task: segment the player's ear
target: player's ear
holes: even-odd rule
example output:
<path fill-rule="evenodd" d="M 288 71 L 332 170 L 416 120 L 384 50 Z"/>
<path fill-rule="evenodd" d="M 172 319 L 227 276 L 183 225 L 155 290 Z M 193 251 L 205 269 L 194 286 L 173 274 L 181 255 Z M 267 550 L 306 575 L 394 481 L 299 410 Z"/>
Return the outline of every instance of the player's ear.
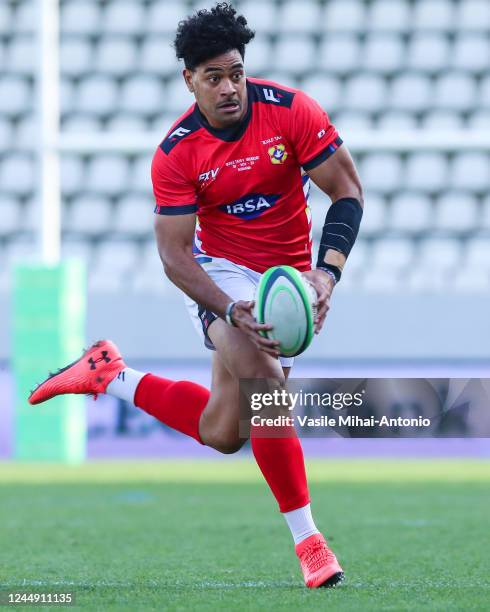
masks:
<path fill-rule="evenodd" d="M 194 93 L 194 89 L 192 81 L 192 77 L 193 75 L 192 71 L 187 68 L 183 70 L 183 76 L 187 86 L 188 90 L 192 93 Z"/>

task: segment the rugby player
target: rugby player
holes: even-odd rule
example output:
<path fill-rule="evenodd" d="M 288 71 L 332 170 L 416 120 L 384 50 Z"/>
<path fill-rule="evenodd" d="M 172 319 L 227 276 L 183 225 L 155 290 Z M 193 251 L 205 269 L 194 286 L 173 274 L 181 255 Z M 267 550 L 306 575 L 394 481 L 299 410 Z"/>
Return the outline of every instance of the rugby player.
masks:
<path fill-rule="evenodd" d="M 318 294 L 318 314 L 314 328 L 319 333 L 328 310 L 331 294 L 357 236 L 362 214 L 362 189 L 352 159 L 325 111 L 302 91 L 244 75 L 245 47 L 254 36 L 243 17 L 225 2 L 209 10 L 202 10 L 179 23 L 175 41 L 176 56 L 184 61 L 183 77 L 196 102 L 174 123 L 153 157 L 152 177 L 156 206 L 155 228 L 157 244 L 166 275 L 185 293 L 188 309 L 207 347 L 212 350 L 212 391 L 191 382 L 169 380 L 127 368 L 116 346 L 108 340 L 95 343 L 80 359 L 49 377 L 28 398 L 33 405 L 64 393 L 109 394 L 130 401 L 169 426 L 223 453 L 235 453 L 245 442 L 239 435 L 239 378 L 269 378 L 284 386 L 293 360 L 279 356 L 278 343 L 258 335 L 269 326 L 257 324 L 253 316 L 253 294 L 262 273 L 271 266 L 288 264 L 303 272 Z M 252 451 L 291 531 L 307 587 L 334 586 L 343 579 L 343 570 L 313 521 L 301 443 L 295 435 L 267 438 L 251 435 Z M 333 202 L 327 212 L 316 269 L 311 267 L 311 219 L 307 201 L 310 177 Z"/>

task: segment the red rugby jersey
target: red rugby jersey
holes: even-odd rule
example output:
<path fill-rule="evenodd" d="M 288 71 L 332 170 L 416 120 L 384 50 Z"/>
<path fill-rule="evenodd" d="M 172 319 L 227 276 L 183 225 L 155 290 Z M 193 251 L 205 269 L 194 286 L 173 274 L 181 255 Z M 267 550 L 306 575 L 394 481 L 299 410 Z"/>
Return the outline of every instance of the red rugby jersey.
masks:
<path fill-rule="evenodd" d="M 313 169 L 335 152 L 342 142 L 324 110 L 302 91 L 282 86 L 270 81 L 247 78 L 248 110 L 243 122 L 231 128 L 220 129 L 212 128 L 195 104 L 174 124 L 154 155 L 152 166 L 152 178 L 157 214 L 174 215 L 197 213 L 195 254 L 225 258 L 259 272 L 276 265 L 290 265 L 302 271 L 311 269 L 311 214 L 308 205 L 309 177 L 302 171 Z"/>

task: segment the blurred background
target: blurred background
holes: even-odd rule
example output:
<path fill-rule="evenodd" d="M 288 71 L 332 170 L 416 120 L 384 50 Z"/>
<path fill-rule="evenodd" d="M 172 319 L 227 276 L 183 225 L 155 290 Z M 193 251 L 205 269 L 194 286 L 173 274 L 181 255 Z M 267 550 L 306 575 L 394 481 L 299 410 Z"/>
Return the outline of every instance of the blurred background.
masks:
<path fill-rule="evenodd" d="M 258 34 L 246 51 L 247 74 L 303 89 L 322 103 L 355 158 L 365 190 L 365 213 L 360 235 L 335 294 L 325 330 L 292 371 L 296 377 L 351 376 L 489 377 L 490 313 L 490 2 L 486 0 L 247 0 L 234 3 Z M 87 343 L 106 336 L 117 342 L 130 366 L 209 384 L 209 356 L 192 328 L 180 294 L 163 275 L 152 232 L 153 208 L 149 167 L 153 153 L 173 121 L 192 104 L 171 46 L 178 21 L 195 9 L 212 5 L 179 0 L 1 0 L 0 11 L 0 458 L 13 456 L 16 414 L 29 416 L 23 384 L 14 386 L 16 371 L 22 370 L 22 381 L 47 369 L 38 354 L 36 367 L 22 364 L 22 354 L 37 352 L 16 334 L 19 310 L 38 308 L 36 286 L 26 294 L 18 290 L 12 270 L 18 263 L 56 261 L 56 236 L 60 236 L 61 261 L 75 258 L 84 262 L 88 281 L 77 288 L 86 312 L 81 323 Z M 128 406 L 106 397 L 88 405 L 89 456 L 146 456 L 205 452 Z M 434 447 L 406 446 L 410 441 L 389 440 L 381 447 L 354 441 L 312 441 L 318 454 L 371 453 L 399 453 L 439 452 Z M 328 201 L 313 185 L 310 195 L 315 239 L 319 239 Z M 487 454 L 486 444 L 453 442 L 449 452 Z M 82 345 L 74 338 L 66 362 L 76 358 Z M 58 195 L 61 208 L 59 233 L 56 206 Z M 60 186 L 56 180 L 57 158 L 60 164 Z"/>

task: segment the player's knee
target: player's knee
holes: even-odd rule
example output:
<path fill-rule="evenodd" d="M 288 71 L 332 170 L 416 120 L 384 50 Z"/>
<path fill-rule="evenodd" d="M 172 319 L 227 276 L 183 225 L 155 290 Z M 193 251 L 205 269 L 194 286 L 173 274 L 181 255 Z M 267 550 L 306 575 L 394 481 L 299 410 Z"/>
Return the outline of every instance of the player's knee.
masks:
<path fill-rule="evenodd" d="M 228 455 L 237 453 L 243 446 L 246 440 L 235 440 L 231 441 L 225 440 L 221 441 L 216 449 L 220 453 Z"/>
<path fill-rule="evenodd" d="M 273 364 L 257 362 L 259 363 L 252 363 L 244 365 L 244 370 L 240 374 L 240 378 L 249 379 L 268 379 L 277 385 L 281 387 L 285 385 L 286 381 L 282 368 L 275 361 Z"/>
<path fill-rule="evenodd" d="M 241 449 L 244 444 L 246 440 L 235 437 L 224 435 L 221 436 L 218 434 L 211 439 L 210 438 L 208 445 L 212 447 L 219 452 L 226 455 L 233 454 L 237 452 Z"/>

